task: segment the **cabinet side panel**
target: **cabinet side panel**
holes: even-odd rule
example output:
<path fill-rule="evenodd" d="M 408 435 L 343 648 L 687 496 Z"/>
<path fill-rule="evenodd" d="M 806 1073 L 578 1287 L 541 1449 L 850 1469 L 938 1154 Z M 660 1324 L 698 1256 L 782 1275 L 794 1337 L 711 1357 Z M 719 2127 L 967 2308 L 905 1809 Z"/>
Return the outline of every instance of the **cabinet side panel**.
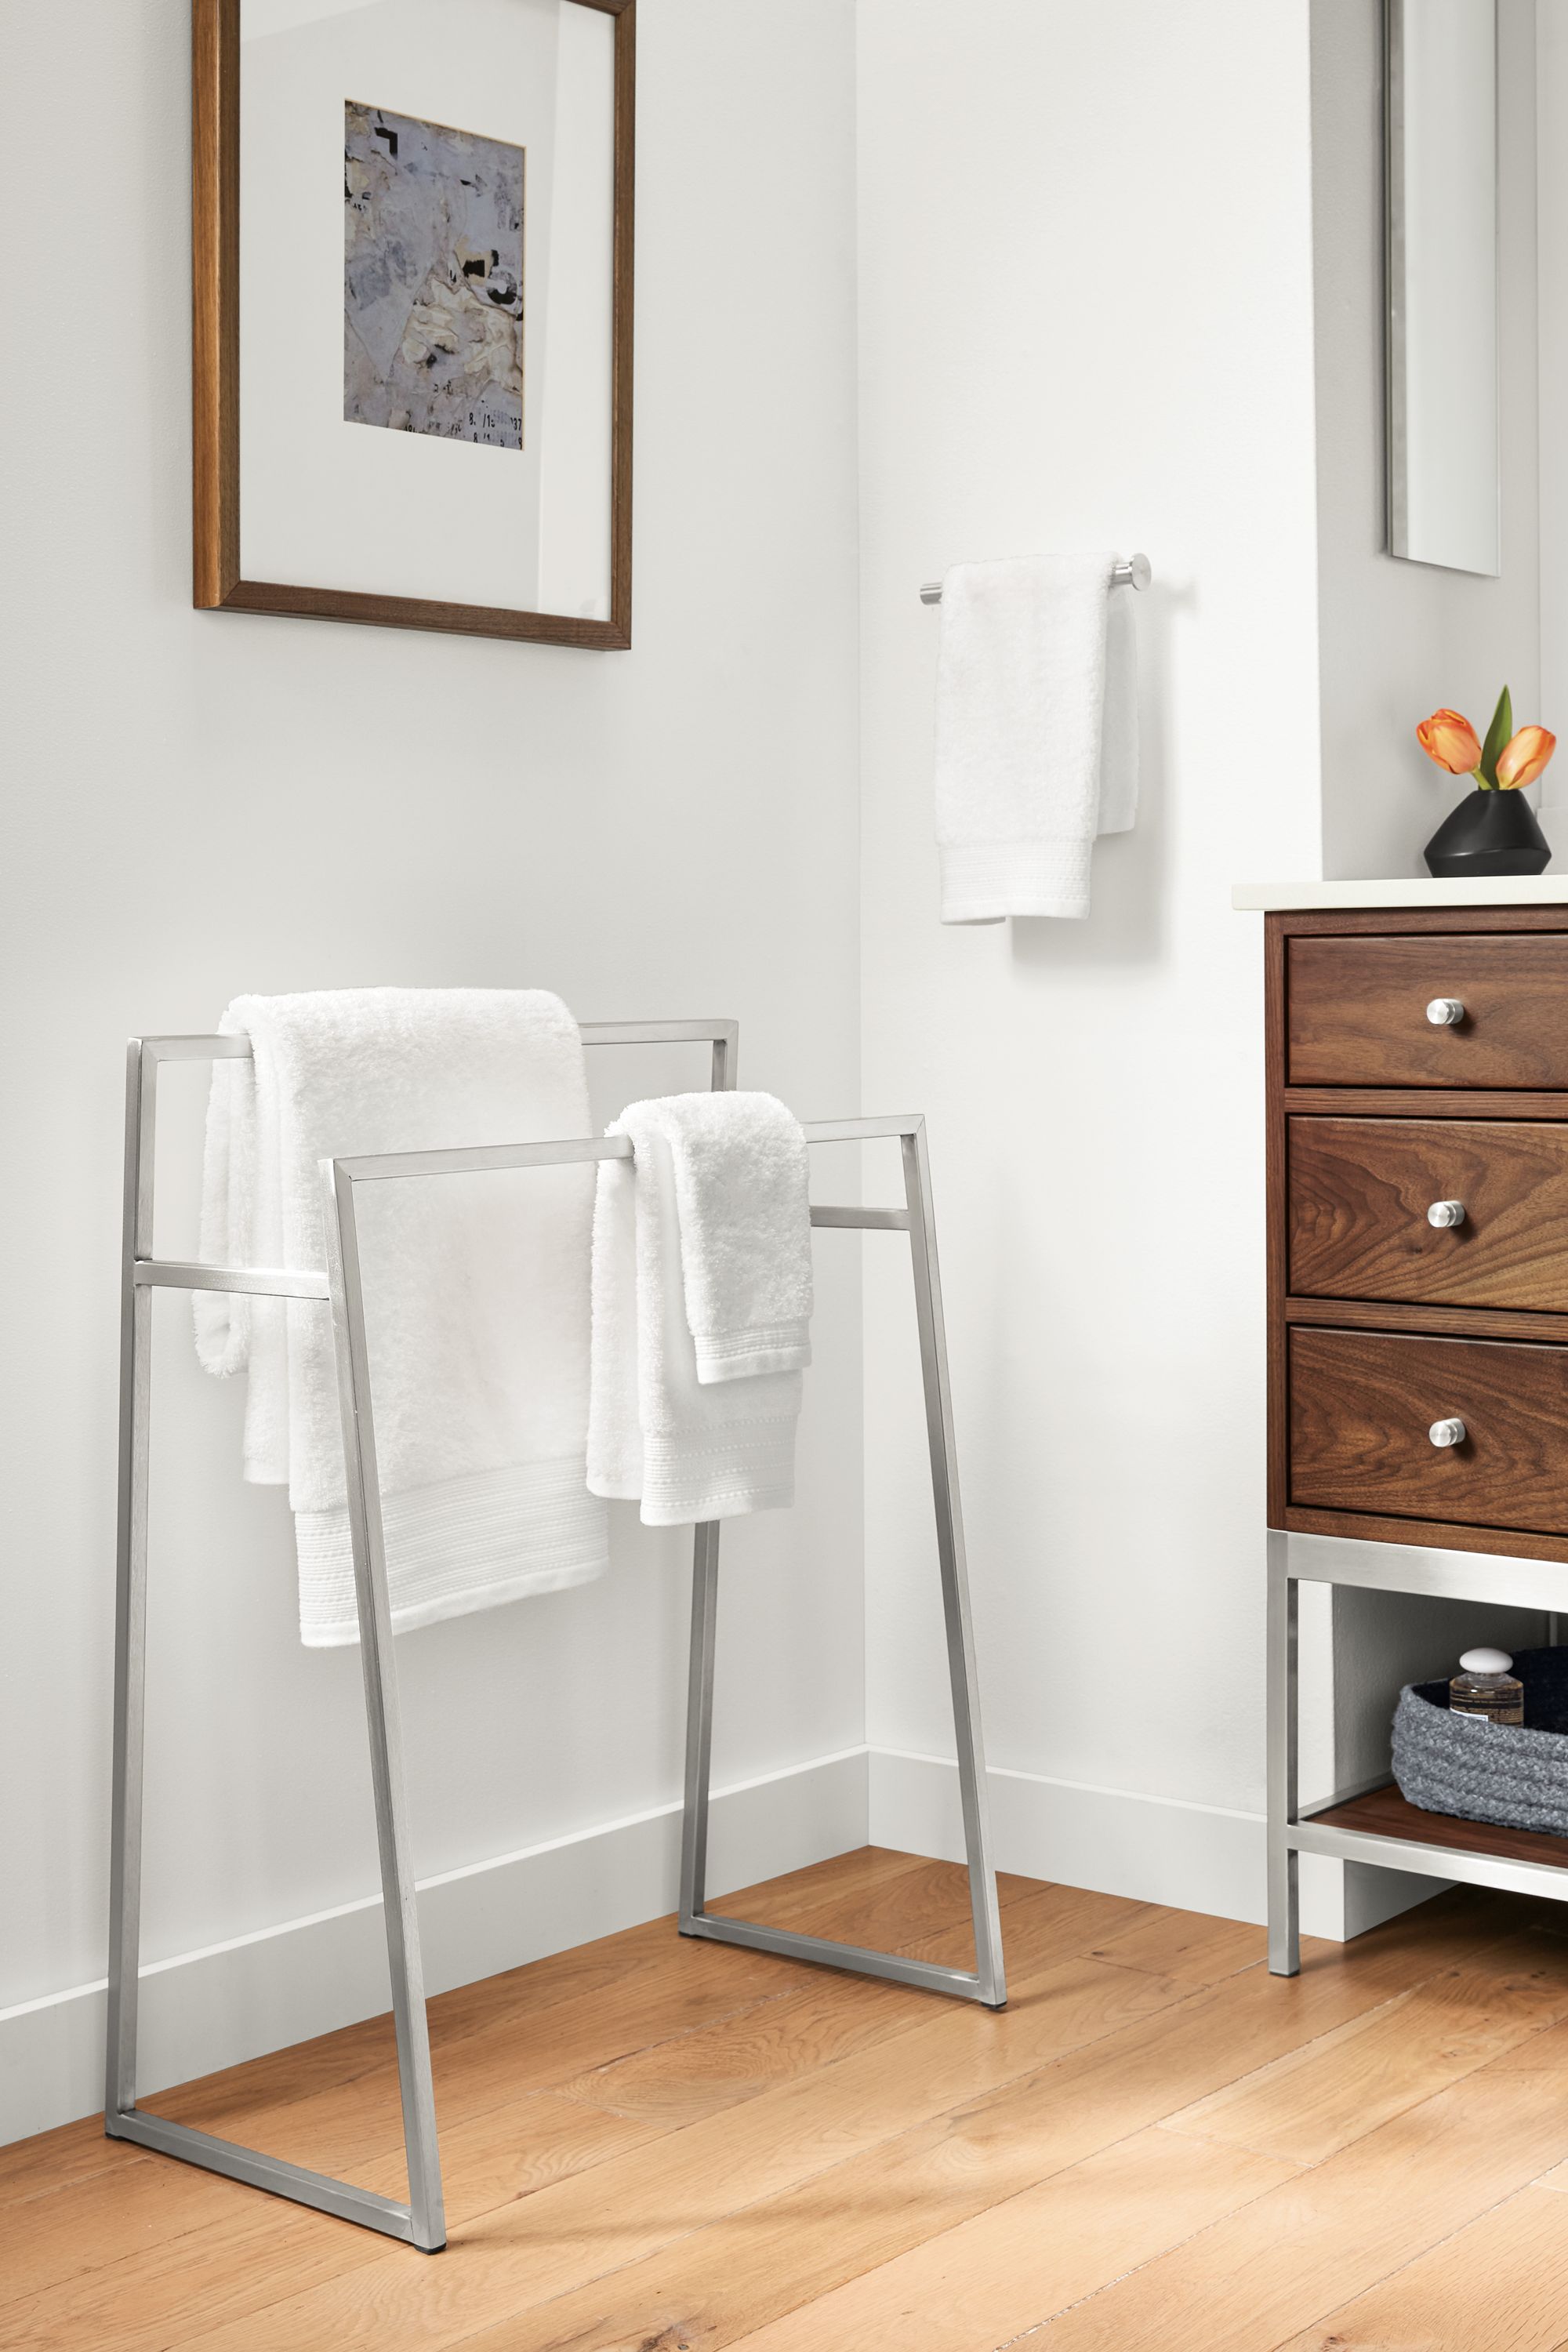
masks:
<path fill-rule="evenodd" d="M 1288 1133 L 1284 1099 L 1285 1057 L 1288 1025 L 1287 936 L 1283 918 L 1272 914 L 1265 918 L 1265 960 L 1268 1402 L 1268 1524 L 1283 1528 L 1289 1491 L 1289 1408 L 1286 1320 L 1288 1206 Z"/>

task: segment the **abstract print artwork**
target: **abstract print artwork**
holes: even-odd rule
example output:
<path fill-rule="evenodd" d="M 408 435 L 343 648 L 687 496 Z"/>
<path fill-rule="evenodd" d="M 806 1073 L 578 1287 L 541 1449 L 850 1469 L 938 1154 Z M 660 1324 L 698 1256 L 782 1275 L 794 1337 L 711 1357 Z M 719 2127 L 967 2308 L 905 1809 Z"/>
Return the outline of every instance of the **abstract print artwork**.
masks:
<path fill-rule="evenodd" d="M 344 372 L 343 416 L 349 422 L 519 450 L 523 446 L 523 233 L 525 150 L 516 145 L 350 100 L 345 105 Z"/>

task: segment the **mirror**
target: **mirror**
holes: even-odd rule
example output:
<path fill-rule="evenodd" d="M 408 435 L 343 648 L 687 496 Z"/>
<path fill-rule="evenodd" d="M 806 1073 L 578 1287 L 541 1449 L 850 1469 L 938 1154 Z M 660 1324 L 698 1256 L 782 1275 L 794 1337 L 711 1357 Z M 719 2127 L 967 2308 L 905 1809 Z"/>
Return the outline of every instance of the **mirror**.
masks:
<path fill-rule="evenodd" d="M 1386 0 L 1389 552 L 1399 558 L 1479 574 L 1500 572 L 1500 466 L 1497 63 L 1497 0 Z"/>

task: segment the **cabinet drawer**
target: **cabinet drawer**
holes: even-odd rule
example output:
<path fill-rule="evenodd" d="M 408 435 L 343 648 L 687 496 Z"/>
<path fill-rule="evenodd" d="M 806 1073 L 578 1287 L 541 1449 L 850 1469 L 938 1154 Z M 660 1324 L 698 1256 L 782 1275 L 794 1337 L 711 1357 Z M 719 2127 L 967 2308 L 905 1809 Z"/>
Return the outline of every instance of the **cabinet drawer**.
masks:
<path fill-rule="evenodd" d="M 1444 1339 L 1297 1328 L 1289 1339 L 1289 1500 L 1300 1506 L 1547 1533 L 1568 1532 L 1568 1348 Z M 1467 1435 L 1460 1445 L 1434 1447 L 1428 1433 L 1432 1423 L 1451 1417 L 1464 1421 Z"/>
<path fill-rule="evenodd" d="M 1289 1121 L 1289 1281 L 1294 1295 L 1568 1312 L 1568 1124 L 1296 1116 Z M 1428 1207 L 1444 1200 L 1462 1202 L 1465 1221 L 1456 1227 L 1436 1228 L 1427 1221 Z"/>
<path fill-rule="evenodd" d="M 1288 1076 L 1290 1084 L 1561 1088 L 1568 1086 L 1568 934 L 1531 935 L 1321 936 L 1290 939 L 1288 954 Z M 1463 1019 L 1450 1027 L 1427 1022 L 1426 1005 L 1437 998 L 1457 999 L 1465 1007 Z"/>

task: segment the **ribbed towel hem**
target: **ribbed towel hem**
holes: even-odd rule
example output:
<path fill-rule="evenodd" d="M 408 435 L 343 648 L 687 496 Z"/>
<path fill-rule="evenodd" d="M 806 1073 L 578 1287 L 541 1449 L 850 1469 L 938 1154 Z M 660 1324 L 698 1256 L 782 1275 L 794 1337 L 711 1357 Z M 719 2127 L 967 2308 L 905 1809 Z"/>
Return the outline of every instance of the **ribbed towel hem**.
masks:
<path fill-rule="evenodd" d="M 1091 842 L 1027 838 L 1021 840 L 947 845 L 941 847 L 942 894 L 941 920 L 950 923 L 997 921 L 1010 916 L 1086 918 L 1090 910 Z"/>
<path fill-rule="evenodd" d="M 805 1370 L 811 1362 L 808 1320 L 802 1318 L 718 1334 L 692 1334 L 698 1381 L 702 1385 L 712 1385 L 767 1373 Z"/>
<path fill-rule="evenodd" d="M 793 1413 L 779 1419 L 729 1428 L 701 1436 L 645 1435 L 640 1517 L 649 1526 L 682 1525 L 792 1506 L 794 1500 L 795 1419 Z"/>
<path fill-rule="evenodd" d="M 579 1454 L 461 1477 L 382 1498 L 394 1633 L 398 1633 L 510 1601 L 592 1580 L 607 1568 L 607 1519 L 601 1502 L 586 1490 L 584 1458 Z M 360 1639 L 347 1507 L 294 1514 L 300 1582 L 300 1634 L 305 1646 L 330 1647 L 355 1643 Z"/>

